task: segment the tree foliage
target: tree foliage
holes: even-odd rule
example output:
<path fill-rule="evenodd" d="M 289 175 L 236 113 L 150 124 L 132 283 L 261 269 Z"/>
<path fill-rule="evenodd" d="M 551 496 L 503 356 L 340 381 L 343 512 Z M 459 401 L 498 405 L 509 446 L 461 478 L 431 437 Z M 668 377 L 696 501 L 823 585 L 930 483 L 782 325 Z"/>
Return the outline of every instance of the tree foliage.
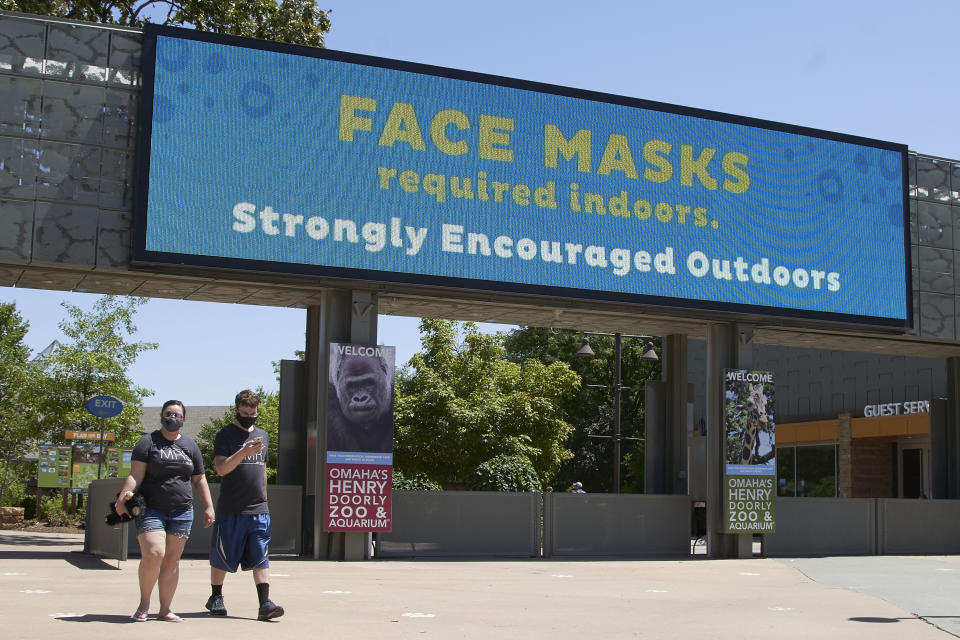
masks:
<path fill-rule="evenodd" d="M 566 363 L 583 381 L 577 392 L 562 399 L 562 415 L 574 428 L 567 445 L 574 454 L 560 469 L 554 479 L 556 488 L 568 487 L 579 480 L 589 492 L 611 491 L 613 487 L 613 446 L 610 437 L 613 433 L 614 411 L 613 387 L 615 374 L 614 337 L 589 336 L 588 341 L 596 355 L 592 359 L 575 356 L 582 343 L 582 332 L 534 327 L 520 327 L 507 334 L 504 344 L 507 357 L 514 362 L 537 360 L 548 366 L 559 362 Z M 643 388 L 647 380 L 660 378 L 660 363 L 641 360 L 646 339 L 622 338 L 621 386 L 630 388 L 621 390 L 621 434 L 625 437 L 642 438 L 645 413 Z M 621 490 L 627 492 L 640 492 L 643 488 L 643 440 L 623 440 L 621 444 L 623 478 Z"/>
<path fill-rule="evenodd" d="M 397 490 L 426 491 L 442 491 L 442 486 L 431 480 L 423 474 L 408 476 L 398 469 L 394 469 L 392 476 L 392 489 Z"/>
<path fill-rule="evenodd" d="M 543 490 L 540 481 L 528 458 L 517 455 L 505 455 L 501 454 L 482 463 L 472 471 L 468 479 L 468 489 L 475 491 L 529 492 Z"/>
<path fill-rule="evenodd" d="M 19 477 L 17 473 L 19 464 L 31 443 L 32 431 L 37 419 L 35 408 L 37 389 L 37 369 L 30 361 L 30 349 L 23 343 L 29 326 L 17 312 L 14 304 L 0 302 L 0 463 L 2 470 L 0 477 L 0 504 L 2 504 L 11 480 Z"/>
<path fill-rule="evenodd" d="M 481 465 L 501 456 L 526 458 L 535 471 L 541 485 L 547 484 L 570 454 L 564 444 L 570 432 L 570 426 L 563 418 L 562 406 L 565 398 L 575 393 L 580 381 L 565 362 L 557 362 L 547 365 L 535 360 L 518 363 L 505 360 L 502 334 L 481 334 L 474 324 L 424 318 L 420 324 L 422 349 L 397 376 L 395 422 L 395 466 L 405 474 L 425 476 L 449 489 L 466 487 L 471 476 Z"/>
<path fill-rule="evenodd" d="M 193 27 L 202 31 L 259 38 L 316 47 L 324 47 L 324 35 L 330 30 L 330 10 L 320 10 L 312 0 L 0 0 L 0 9 L 101 23 L 140 27 L 149 22 L 177 26 Z"/>
<path fill-rule="evenodd" d="M 89 313 L 67 302 L 61 303 L 68 316 L 58 325 L 68 341 L 37 363 L 43 373 L 42 392 L 37 399 L 38 419 L 32 435 L 35 442 L 64 442 L 64 429 L 95 430 L 100 428 L 100 421 L 85 409 L 86 400 L 97 395 L 109 395 L 120 399 L 125 406 L 119 417 L 106 419 L 106 428 L 117 433 L 116 443 L 121 446 L 132 445 L 140 437 L 139 425 L 142 401 L 152 391 L 135 385 L 128 375 L 128 370 L 142 352 L 158 348 L 156 344 L 131 340 L 137 329 L 133 321 L 138 308 L 147 302 L 144 298 L 103 296 L 98 299 Z"/>

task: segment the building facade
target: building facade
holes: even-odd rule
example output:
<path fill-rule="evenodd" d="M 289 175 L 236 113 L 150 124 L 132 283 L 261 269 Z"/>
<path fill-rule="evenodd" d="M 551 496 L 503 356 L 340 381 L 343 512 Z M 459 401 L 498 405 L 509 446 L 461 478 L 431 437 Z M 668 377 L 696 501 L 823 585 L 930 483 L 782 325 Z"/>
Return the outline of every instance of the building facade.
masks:
<path fill-rule="evenodd" d="M 317 304 L 310 294 L 286 288 L 130 271 L 132 210 L 142 38 L 137 30 L 0 12 L 0 174 L 0 285 L 188 299 L 299 306 Z M 932 456 L 929 413 L 902 409 L 943 397 L 947 392 L 946 358 L 897 356 L 757 344 L 753 348 L 754 368 L 773 371 L 776 379 L 778 458 L 781 496 L 914 497 L 929 493 Z M 912 153 L 908 161 L 914 325 L 911 335 L 956 348 L 960 335 L 960 162 Z M 691 339 L 688 357 L 689 380 L 694 386 L 694 424 L 704 424 L 704 343 Z M 865 407 L 899 405 L 901 413 L 871 416 Z"/>

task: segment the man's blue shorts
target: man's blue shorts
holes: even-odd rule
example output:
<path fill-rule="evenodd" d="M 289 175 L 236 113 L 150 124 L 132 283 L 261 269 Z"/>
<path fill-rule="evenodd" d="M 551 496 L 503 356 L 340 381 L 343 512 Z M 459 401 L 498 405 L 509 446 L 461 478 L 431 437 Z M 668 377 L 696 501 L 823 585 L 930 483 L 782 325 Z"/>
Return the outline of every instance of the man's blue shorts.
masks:
<path fill-rule="evenodd" d="M 210 556 L 210 566 L 232 573 L 237 571 L 238 565 L 244 570 L 269 568 L 268 547 L 271 536 L 271 523 L 269 514 L 217 514 L 212 533 Z"/>

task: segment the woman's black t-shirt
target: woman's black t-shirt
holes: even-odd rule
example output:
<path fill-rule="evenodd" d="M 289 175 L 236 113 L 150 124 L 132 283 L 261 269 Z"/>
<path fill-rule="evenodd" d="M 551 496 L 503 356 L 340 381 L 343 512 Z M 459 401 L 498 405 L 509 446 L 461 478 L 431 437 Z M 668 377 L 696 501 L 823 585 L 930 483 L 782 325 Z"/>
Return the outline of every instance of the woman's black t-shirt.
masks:
<path fill-rule="evenodd" d="M 132 460 L 146 463 L 146 471 L 139 491 L 144 495 L 148 507 L 166 513 L 181 513 L 193 505 L 191 480 L 192 476 L 204 473 L 202 455 L 194 440 L 183 436 L 173 441 L 167 440 L 159 429 L 142 437 L 135 446 L 131 456 Z"/>

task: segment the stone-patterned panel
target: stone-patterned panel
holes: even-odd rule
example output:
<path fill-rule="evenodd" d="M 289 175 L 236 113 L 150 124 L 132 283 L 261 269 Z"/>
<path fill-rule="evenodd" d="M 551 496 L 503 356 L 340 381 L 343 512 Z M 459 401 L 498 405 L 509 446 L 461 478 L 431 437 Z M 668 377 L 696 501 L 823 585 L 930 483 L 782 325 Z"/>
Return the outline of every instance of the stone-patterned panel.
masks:
<path fill-rule="evenodd" d="M 130 87 L 139 87 L 141 83 L 141 75 L 140 70 L 142 46 L 142 34 L 133 32 L 123 33 L 113 31 L 110 37 L 109 67 L 110 67 L 108 82 L 111 84 Z"/>
<path fill-rule="evenodd" d="M 44 55 L 44 39 L 46 28 L 44 23 L 40 21 L 9 17 L 2 17 L 0 21 L 0 71 L 10 72 L 27 76 L 41 76 L 43 68 L 42 63 Z"/>
<path fill-rule="evenodd" d="M 921 335 L 951 339 L 955 338 L 955 297 L 920 292 L 920 319 Z"/>
<path fill-rule="evenodd" d="M 75 25 L 50 23 L 48 27 L 44 68 L 44 74 L 49 78 L 59 78 L 94 83 L 105 83 L 107 76 L 109 41 L 109 31 L 101 28 Z"/>
<path fill-rule="evenodd" d="M 135 147 L 137 95 L 129 91 L 107 88 L 103 108 L 103 130 L 102 143 L 107 146 L 128 149 Z"/>
<path fill-rule="evenodd" d="M 96 247 L 98 223 L 98 211 L 95 207 L 37 202 L 33 251 L 33 261 L 38 262 L 94 266 L 96 258 Z"/>
<path fill-rule="evenodd" d="M 128 212 L 132 210 L 132 190 L 134 159 L 132 152 L 122 151 L 104 148 L 101 163 L 100 194 L 100 207 L 122 209 Z"/>
<path fill-rule="evenodd" d="M 954 248 L 960 249 L 960 205 L 954 205 L 950 207 L 950 214 L 953 225 Z"/>
<path fill-rule="evenodd" d="M 42 82 L 39 78 L 30 78 L 0 75 L 0 95 L 4 97 L 0 102 L 0 134 L 12 136 L 35 137 L 39 134 L 39 130 L 41 119 L 41 104 Z"/>
<path fill-rule="evenodd" d="M 9 260 L 29 262 L 31 255 L 34 220 L 34 211 L 35 203 L 31 201 L 0 200 L 0 254 L 0 260 Z"/>
<path fill-rule="evenodd" d="M 953 274 L 945 274 L 928 271 L 919 271 L 919 290 L 922 292 L 929 292 L 950 295 L 954 295 L 954 279 Z"/>
<path fill-rule="evenodd" d="M 950 175 L 952 171 L 951 163 L 941 160 L 921 156 L 917 158 L 917 197 L 921 199 L 927 199 L 945 202 L 949 202 L 951 198 L 950 185 Z"/>
<path fill-rule="evenodd" d="M 99 192 L 101 149 L 97 146 L 40 141 L 39 174 L 37 180 L 37 199 L 42 200 L 61 200 L 96 205 L 99 199 Z"/>
<path fill-rule="evenodd" d="M 911 246 L 914 247 L 919 244 L 918 206 L 919 205 L 919 201 L 912 199 L 909 202 L 910 237 Z M 911 256 L 914 261 L 916 256 Z"/>
<path fill-rule="evenodd" d="M 39 153 L 38 141 L 33 140 L 0 136 L 0 197 L 4 196 L 32 200 L 36 198 L 37 190 L 37 161 Z"/>
<path fill-rule="evenodd" d="M 914 198 L 918 197 L 917 188 L 917 156 L 913 155 L 908 155 L 908 173 L 909 195 L 910 198 Z"/>
<path fill-rule="evenodd" d="M 953 259 L 954 252 L 949 249 L 944 249 L 922 246 L 920 246 L 918 253 L 918 267 L 920 271 L 924 271 L 947 274 L 952 274 L 954 270 Z"/>
<path fill-rule="evenodd" d="M 100 211 L 99 221 L 96 266 L 114 269 L 126 269 L 130 262 L 130 250 L 132 239 L 132 228 L 131 215 L 125 212 Z"/>
<path fill-rule="evenodd" d="M 950 205 L 942 203 L 920 201 L 918 205 L 918 213 L 917 217 L 918 227 L 918 238 L 920 246 L 928 246 L 953 249 L 953 235 L 954 223 Z"/>
<path fill-rule="evenodd" d="M 915 288 L 912 293 L 913 305 L 912 317 L 913 321 L 913 328 L 908 332 L 912 335 L 921 335 L 921 325 L 920 306 L 919 291 Z"/>
<path fill-rule="evenodd" d="M 103 131 L 105 88 L 54 81 L 44 81 L 41 137 L 80 143 L 96 144 L 100 142 Z"/>

